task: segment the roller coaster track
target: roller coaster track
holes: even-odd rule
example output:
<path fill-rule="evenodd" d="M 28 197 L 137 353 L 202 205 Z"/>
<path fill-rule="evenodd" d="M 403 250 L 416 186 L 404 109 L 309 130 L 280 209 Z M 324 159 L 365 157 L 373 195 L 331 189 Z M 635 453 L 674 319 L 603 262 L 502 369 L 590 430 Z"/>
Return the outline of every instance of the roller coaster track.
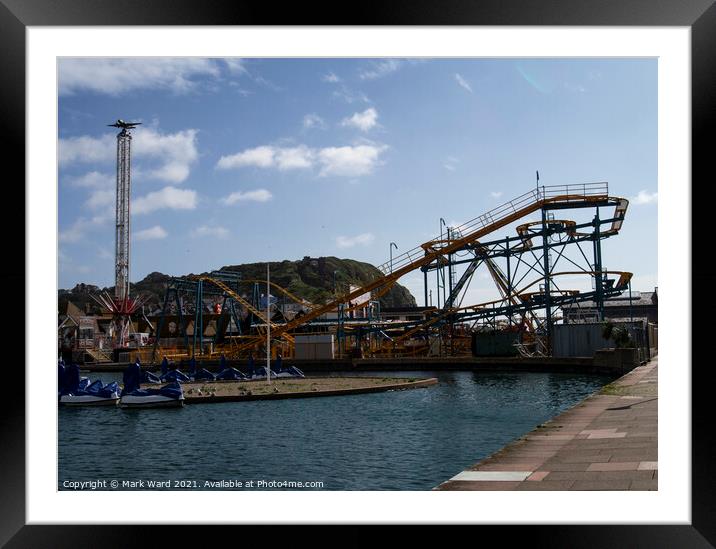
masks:
<path fill-rule="evenodd" d="M 265 335 L 260 335 L 258 336 L 243 336 L 245 340 L 244 342 L 233 348 L 230 350 L 232 356 L 237 355 L 243 351 L 253 348 L 261 344 L 265 341 Z M 394 282 L 393 282 L 380 289 L 371 296 L 372 299 L 377 299 L 389 291 Z M 358 304 L 344 310 L 345 313 L 368 306 L 370 302 L 363 302 L 365 303 Z M 290 335 L 287 339 L 287 334 L 283 333 L 279 336 L 283 337 L 293 344 L 294 340 Z M 281 286 L 271 283 L 269 283 L 280 291 L 284 290 Z M 271 323 L 272 331 L 276 331 L 278 325 Z M 247 280 L 243 282 L 266 282 L 264 281 L 255 281 Z M 287 296 L 290 292 L 284 291 Z"/>
<path fill-rule="evenodd" d="M 376 291 L 371 292 L 371 300 L 375 300 L 381 297 L 387 293 L 391 289 L 395 282 L 396 281 L 392 281 Z M 367 307 L 369 305 L 369 301 L 367 301 L 362 303 L 355 305 L 344 310 L 344 312 L 350 312 L 358 309 Z"/>
<path fill-rule="evenodd" d="M 216 286 L 259 318 L 269 323 L 272 330 L 279 330 L 282 327 L 272 322 L 267 318 L 266 313 L 258 310 L 250 303 L 239 295 L 226 284 L 218 279 L 203 275 L 201 276 L 191 277 L 196 280 L 202 280 L 213 284 Z M 274 335 L 280 336 L 292 343 L 294 342 L 294 338 L 284 331 Z"/>
<path fill-rule="evenodd" d="M 543 281 L 543 277 L 540 277 L 509 296 L 505 298 L 462 307 L 451 308 L 423 322 L 394 338 L 393 341 L 397 343 L 406 339 L 429 326 L 451 315 L 464 311 L 474 310 L 476 312 L 480 310 L 488 310 L 490 306 L 498 304 L 503 304 L 505 300 L 512 298 L 518 298 L 522 306 L 527 307 L 529 302 L 536 296 L 543 295 L 541 292 L 527 292 L 528 289 Z M 623 291 L 631 278 L 632 273 L 621 271 L 605 271 L 600 274 L 612 274 L 619 275 L 618 281 L 614 287 L 614 291 Z M 567 275 L 588 274 L 592 276 L 598 273 L 587 271 L 566 271 L 562 272 L 554 273 L 550 277 Z M 579 294 L 574 291 L 568 291 L 558 290 L 551 293 L 563 296 L 574 296 Z"/>
<path fill-rule="evenodd" d="M 319 307 L 320 306 L 298 297 L 283 287 L 273 282 L 269 282 L 270 286 L 274 288 L 285 295 L 294 302 L 300 305 L 303 305 L 309 308 L 309 311 Z M 390 290 L 394 283 L 394 281 L 379 290 L 372 293 L 371 298 L 373 300 L 377 299 L 382 296 Z M 367 302 L 360 303 L 344 310 L 344 312 L 348 312 L 367 307 L 369 304 L 368 300 Z M 253 283 L 266 284 L 266 280 L 250 279 L 240 280 L 239 283 Z"/>
<path fill-rule="evenodd" d="M 277 328 L 274 334 L 277 336 L 294 329 L 336 308 L 341 303 L 345 303 L 384 285 L 393 283 L 406 274 L 441 258 L 445 255 L 459 250 L 468 244 L 473 243 L 482 237 L 516 221 L 546 206 L 554 204 L 569 205 L 575 207 L 597 204 L 605 205 L 616 203 L 617 210 L 624 199 L 609 196 L 607 183 L 594 183 L 594 184 L 542 187 L 525 194 L 458 227 L 462 234 L 459 238 L 447 242 L 436 239 L 432 240 L 404 253 L 379 267 L 383 275 L 355 290 L 340 296 L 326 304 L 316 308 L 299 318 L 296 318 Z"/>
<path fill-rule="evenodd" d="M 269 282 L 270 286 L 274 288 L 285 295 L 290 299 L 296 303 L 300 305 L 304 305 L 311 309 L 318 307 L 318 306 L 314 304 L 300 298 L 296 296 L 289 291 L 283 287 L 273 282 Z M 250 279 L 244 280 L 239 280 L 239 283 L 256 283 L 265 285 L 267 281 L 266 280 Z"/>

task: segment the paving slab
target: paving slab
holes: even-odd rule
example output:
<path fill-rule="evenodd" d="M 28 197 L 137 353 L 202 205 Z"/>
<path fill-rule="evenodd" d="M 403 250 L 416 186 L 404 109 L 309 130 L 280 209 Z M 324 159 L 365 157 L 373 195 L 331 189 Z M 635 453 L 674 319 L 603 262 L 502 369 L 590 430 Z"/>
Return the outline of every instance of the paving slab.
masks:
<path fill-rule="evenodd" d="M 580 403 L 511 443 L 496 453 L 456 474 L 449 480 L 437 486 L 434 490 L 638 490 L 651 491 L 658 490 L 658 358 L 654 357 L 648 364 L 640 366 L 603 388 Z"/>

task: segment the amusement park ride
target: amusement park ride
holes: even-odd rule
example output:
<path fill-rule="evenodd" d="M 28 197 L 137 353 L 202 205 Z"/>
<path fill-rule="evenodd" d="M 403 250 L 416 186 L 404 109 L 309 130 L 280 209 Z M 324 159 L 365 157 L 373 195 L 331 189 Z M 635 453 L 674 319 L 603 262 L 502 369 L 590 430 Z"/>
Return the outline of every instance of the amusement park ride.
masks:
<path fill-rule="evenodd" d="M 112 314 L 112 322 L 110 328 L 110 337 L 115 348 L 122 348 L 126 346 L 131 324 L 131 316 L 139 310 L 145 299 L 141 297 L 134 298 L 130 297 L 130 198 L 131 176 L 131 130 L 142 123 L 125 122 L 121 119 L 108 126 L 121 129 L 117 136 L 116 210 L 115 255 L 115 287 L 113 296 L 107 292 L 93 297 L 100 306 Z"/>
<path fill-rule="evenodd" d="M 517 351 L 526 356 L 551 354 L 550 339 L 558 310 L 567 305 L 594 302 L 602 321 L 605 299 L 619 295 L 630 287 L 631 273 L 604 269 L 602 262 L 602 241 L 619 233 L 628 207 L 628 200 L 609 195 L 607 182 L 562 186 L 540 186 L 460 226 L 448 228 L 447 234 L 428 241 L 378 266 L 380 273 L 375 279 L 324 304 L 309 304 L 304 312 L 290 320 L 270 318 L 260 304 L 259 280 L 242 280 L 239 272 L 217 271 L 204 275 L 173 279 L 166 294 L 158 334 L 162 328 L 170 298 L 174 299 L 184 340 L 184 349 L 162 349 L 162 354 L 224 354 L 230 357 L 243 357 L 265 346 L 266 332 L 270 328 L 272 344 L 281 348 L 285 356 L 293 351 L 294 336 L 328 330 L 336 332 L 340 353 L 356 352 L 361 356 L 418 356 L 434 353 L 436 339 L 441 355 L 469 354 L 469 336 L 478 324 L 491 329 L 514 332 Z M 419 270 L 424 274 L 426 312 L 417 320 L 395 321 L 376 317 L 377 299 L 404 275 Z M 186 330 L 188 319 L 182 312 L 184 306 L 181 296 L 196 305 L 209 295 L 223 301 L 215 335 L 211 338 L 204 338 L 203 307 L 194 307 L 193 334 L 190 342 Z M 463 305 L 470 281 L 483 266 L 496 285 L 500 297 L 484 303 Z M 443 306 L 432 309 L 428 308 L 428 276 L 433 270 L 437 273 L 438 289 L 444 292 Z M 591 292 L 563 288 L 562 280 L 578 275 L 592 278 Z M 513 236 L 495 238 L 494 232 L 539 212 L 540 220 L 519 223 Z M 566 210 L 594 209 L 592 220 L 579 223 L 562 215 Z M 280 286 L 272 284 L 273 288 L 291 301 L 307 304 Z M 355 301 L 369 292 L 372 298 L 355 306 Z M 359 318 L 351 314 L 358 309 L 370 311 Z M 600 208 L 606 208 L 611 212 L 603 217 Z M 231 324 L 237 329 L 230 333 L 226 330 Z M 153 355 L 160 345 L 157 337 Z M 569 266 L 558 270 L 561 263 Z M 206 339 L 211 339 L 210 351 Z"/>
<path fill-rule="evenodd" d="M 434 354 L 436 340 L 440 355 L 466 354 L 466 342 L 477 327 L 516 333 L 513 343 L 521 355 L 550 355 L 551 337 L 559 308 L 594 301 L 600 321 L 604 319 L 604 300 L 630 289 L 631 272 L 605 270 L 602 261 L 602 241 L 619 233 L 629 204 L 627 199 L 610 196 L 607 182 L 557 186 L 540 186 L 538 173 L 536 188 L 457 227 L 447 227 L 439 236 L 395 257 L 391 254 L 390 260 L 378 267 L 379 273 L 371 282 L 350 289 L 324 304 L 308 304 L 281 286 L 270 284 L 283 298 L 301 304 L 304 310 L 289 320 L 271 315 L 270 295 L 266 295 L 267 307 L 262 306 L 259 285 L 268 281 L 244 280 L 236 271 L 215 271 L 208 274 L 172 279 L 167 288 L 152 353 L 153 362 L 163 341 L 162 355 L 185 356 L 224 354 L 238 359 L 266 347 L 267 338 L 288 357 L 293 352 L 296 335 L 330 331 L 337 335 L 339 352 L 385 356 L 416 356 Z M 111 332 L 115 348 L 126 346 L 132 315 L 138 312 L 145 299 L 130 296 L 130 229 L 131 131 L 140 124 L 119 120 L 110 126 L 121 129 L 117 136 L 117 176 L 114 296 L 104 293 L 94 299 L 113 316 Z M 413 319 L 398 321 L 380 318 L 378 301 L 402 276 L 415 271 L 423 272 L 425 312 Z M 497 299 L 477 304 L 463 305 L 471 279 L 483 266 L 499 291 Z M 204 336 L 204 297 L 215 300 L 219 313 L 213 338 Z M 172 299 L 178 316 L 178 335 L 169 346 L 161 337 Z M 562 280 L 577 275 L 588 276 L 592 282 L 591 292 L 562 288 Z M 428 308 L 428 279 L 431 272 L 436 272 L 438 308 Z M 564 211 L 594 210 L 593 219 L 579 223 L 564 216 Z M 495 232 L 520 222 L 512 236 L 497 238 Z M 186 313 L 188 303 L 193 305 L 193 315 Z M 570 265 L 564 270 L 556 270 L 559 263 Z M 193 320 L 191 342 L 187 328 Z M 611 212 L 603 218 L 601 207 Z M 539 220 L 525 219 L 539 213 Z"/>

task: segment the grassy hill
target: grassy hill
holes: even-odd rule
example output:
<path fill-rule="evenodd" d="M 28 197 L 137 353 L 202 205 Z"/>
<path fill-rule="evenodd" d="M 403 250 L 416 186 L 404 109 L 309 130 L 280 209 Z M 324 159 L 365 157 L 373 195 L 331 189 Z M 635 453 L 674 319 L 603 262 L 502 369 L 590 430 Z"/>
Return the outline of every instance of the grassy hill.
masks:
<path fill-rule="evenodd" d="M 285 288 L 295 295 L 314 303 L 322 303 L 332 298 L 335 271 L 335 281 L 339 292 L 345 292 L 350 284 L 361 286 L 381 275 L 373 265 L 349 259 L 341 259 L 334 257 L 326 257 L 314 258 L 304 257 L 301 261 L 270 262 L 271 281 Z M 162 304 L 167 284 L 172 277 L 159 272 L 153 272 L 135 284 L 131 284 L 130 291 L 132 295 L 140 294 L 149 296 L 149 310 L 153 310 Z M 90 296 L 104 290 L 113 293 L 113 288 L 101 288 L 91 285 L 79 284 L 70 290 L 58 290 L 59 311 L 64 313 L 68 300 L 84 310 L 89 305 L 91 311 L 100 312 L 98 307 Z M 403 285 L 395 284 L 392 289 L 379 299 L 382 307 L 415 306 L 417 301 Z M 251 263 L 249 264 L 223 266 L 221 270 L 240 272 L 243 280 L 253 279 L 266 280 L 266 263 Z"/>

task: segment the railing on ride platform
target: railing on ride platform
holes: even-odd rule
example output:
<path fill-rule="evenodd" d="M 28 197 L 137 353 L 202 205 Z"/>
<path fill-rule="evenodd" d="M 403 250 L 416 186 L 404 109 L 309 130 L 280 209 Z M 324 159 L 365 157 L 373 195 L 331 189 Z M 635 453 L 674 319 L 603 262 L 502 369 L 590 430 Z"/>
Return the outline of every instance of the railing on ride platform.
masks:
<path fill-rule="evenodd" d="M 462 238 L 496 223 L 511 215 L 515 214 L 533 204 L 542 201 L 558 200 L 568 202 L 608 196 L 608 183 L 603 182 L 568 185 L 542 186 L 534 189 L 473 219 L 453 228 Z M 416 261 L 426 253 L 424 245 L 420 245 L 378 266 L 383 275 L 388 275 L 394 271 L 399 269 Z M 446 245 L 447 241 L 438 236 L 424 244 L 433 244 L 431 248 L 438 249 Z"/>

